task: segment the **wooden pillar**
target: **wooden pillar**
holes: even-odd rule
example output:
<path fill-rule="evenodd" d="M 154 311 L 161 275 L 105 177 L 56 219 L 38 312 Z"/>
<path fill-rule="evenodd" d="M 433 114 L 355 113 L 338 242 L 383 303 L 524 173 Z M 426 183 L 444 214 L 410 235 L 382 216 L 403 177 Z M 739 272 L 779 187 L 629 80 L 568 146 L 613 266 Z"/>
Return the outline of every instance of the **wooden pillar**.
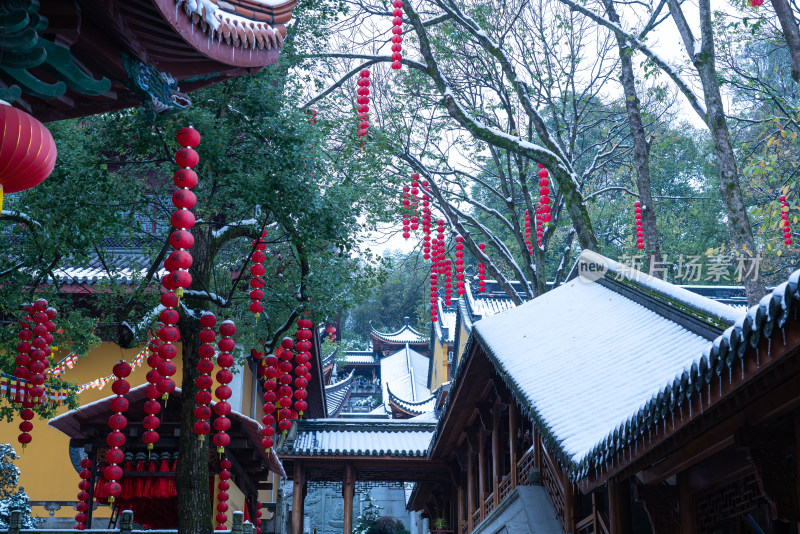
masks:
<path fill-rule="evenodd" d="M 517 435 L 519 429 L 518 424 L 518 418 L 516 402 L 512 399 L 512 400 L 509 406 L 509 439 L 510 465 L 511 489 L 515 488 L 518 484 L 517 463 L 519 459 L 519 455 Z"/>
<path fill-rule="evenodd" d="M 574 487 L 566 472 L 562 472 L 562 482 L 564 493 L 564 526 L 565 532 L 575 532 L 575 524 L 576 522 L 574 513 L 575 511 L 575 492 Z"/>
<path fill-rule="evenodd" d="M 502 476 L 500 445 L 500 406 L 499 399 L 495 401 L 492 411 L 492 477 L 493 507 L 497 508 L 500 502 L 499 487 Z"/>
<path fill-rule="evenodd" d="M 353 520 L 353 509 L 354 489 L 355 483 L 353 465 L 348 461 L 345 466 L 345 474 L 342 487 L 342 492 L 344 500 L 343 527 L 343 534 L 352 534 Z"/>
<path fill-rule="evenodd" d="M 474 522 L 473 517 L 475 502 L 475 489 L 474 472 L 473 449 L 470 443 L 468 447 L 467 466 L 467 503 L 466 510 L 467 514 L 468 530 L 470 533 L 474 528 Z"/>
<path fill-rule="evenodd" d="M 679 520 L 680 528 L 679 532 L 682 534 L 694 534 L 696 521 L 695 518 L 695 503 L 690 490 L 687 471 L 683 471 L 677 474 L 677 486 L 679 493 Z"/>
<path fill-rule="evenodd" d="M 304 466 L 301 461 L 295 461 L 294 466 L 293 489 L 292 514 L 291 534 L 303 534 L 304 510 L 304 493 L 305 479 Z"/>
<path fill-rule="evenodd" d="M 541 469 L 542 467 L 542 451 L 541 440 L 537 428 L 534 423 L 532 426 L 531 436 L 533 441 L 534 453 L 534 467 Z"/>
<path fill-rule="evenodd" d="M 608 492 L 609 524 L 610 534 L 632 534 L 631 512 L 630 501 L 630 486 L 628 480 L 619 481 L 615 479 L 610 479 L 607 484 Z"/>
<path fill-rule="evenodd" d="M 462 484 L 458 484 L 457 489 L 457 515 L 454 529 L 457 531 L 455 532 L 460 534 L 462 525 L 466 521 L 465 514 L 465 496 L 464 489 Z"/>
<path fill-rule="evenodd" d="M 478 505 L 481 521 L 485 516 L 485 507 L 487 479 L 487 461 L 484 444 L 483 427 L 478 430 L 478 498 L 479 500 Z"/>

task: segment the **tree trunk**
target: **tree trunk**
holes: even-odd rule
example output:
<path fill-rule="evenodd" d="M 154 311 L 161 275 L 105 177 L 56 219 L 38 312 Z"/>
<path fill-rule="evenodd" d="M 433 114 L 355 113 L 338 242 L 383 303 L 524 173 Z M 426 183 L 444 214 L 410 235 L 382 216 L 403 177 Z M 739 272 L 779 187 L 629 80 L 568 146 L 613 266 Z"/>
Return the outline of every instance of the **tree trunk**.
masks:
<path fill-rule="evenodd" d="M 633 50 L 626 39 L 615 33 L 621 62 L 621 81 L 623 86 L 629 125 L 633 141 L 633 152 L 637 178 L 637 187 L 639 192 L 642 211 L 642 223 L 644 238 L 645 252 L 649 261 L 657 262 L 661 261 L 655 210 L 652 197 L 649 167 L 649 145 L 647 141 L 640 110 L 640 103 L 636 90 L 634 73 L 632 63 Z M 616 24 L 621 24 L 612 0 L 604 0 L 609 19 Z M 663 273 L 659 268 L 652 272 L 657 278 L 663 278 Z"/>
<path fill-rule="evenodd" d="M 209 491 L 209 448 L 211 433 L 201 442 L 193 432 L 196 386 L 199 340 L 200 325 L 198 319 L 188 317 L 182 312 L 179 324 L 182 347 L 182 363 L 183 367 L 181 384 L 182 394 L 181 421 L 179 443 L 179 452 L 176 479 L 178 498 L 178 533 L 183 534 L 209 534 L 213 533 L 212 514 L 212 503 Z M 192 274 L 195 281 L 202 280 L 207 283 L 211 266 L 210 228 L 195 229 L 195 244 L 191 251 L 193 258 Z M 202 309 L 203 301 L 191 306 L 194 309 Z"/>
<path fill-rule="evenodd" d="M 715 55 L 711 17 L 710 0 L 699 0 L 702 42 L 701 51 L 692 58 L 700 77 L 707 109 L 708 125 L 712 134 L 717 166 L 719 170 L 721 195 L 730 226 L 732 239 L 738 254 L 756 254 L 757 250 L 741 189 L 735 155 L 732 147 L 715 65 Z M 742 282 L 745 287 L 749 307 L 755 305 L 766 292 L 760 270 L 753 275 L 744 276 Z"/>
<path fill-rule="evenodd" d="M 791 76 L 796 82 L 800 82 L 800 33 L 791 7 L 788 0 L 771 0 L 772 4 L 782 28 L 785 40 L 791 56 Z"/>

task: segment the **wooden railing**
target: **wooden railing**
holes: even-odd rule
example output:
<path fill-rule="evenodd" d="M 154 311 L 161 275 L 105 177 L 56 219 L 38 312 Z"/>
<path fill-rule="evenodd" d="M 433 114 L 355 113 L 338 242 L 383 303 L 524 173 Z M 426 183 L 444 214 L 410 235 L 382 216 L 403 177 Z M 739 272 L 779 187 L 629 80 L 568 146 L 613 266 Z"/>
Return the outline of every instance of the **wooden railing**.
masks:
<path fill-rule="evenodd" d="M 542 447 L 541 481 L 547 492 L 560 523 L 565 527 L 565 517 L 566 513 L 565 504 L 565 493 L 562 481 L 563 479 L 561 470 L 557 463 L 552 457 L 546 447 Z M 565 528 L 565 531 L 571 529 Z"/>
<path fill-rule="evenodd" d="M 484 511 L 485 509 L 485 514 L 487 517 L 492 510 L 493 510 L 494 506 L 494 494 L 492 493 L 487 497 L 484 504 L 485 504 Z"/>
<path fill-rule="evenodd" d="M 177 534 L 177 529 L 147 530 L 136 530 L 132 529 L 133 511 L 121 511 L 119 518 L 120 528 L 96 529 L 86 529 L 86 532 L 91 532 L 95 534 Z M 5 534 L 69 534 L 74 533 L 75 529 L 22 529 L 22 511 L 11 511 L 8 529 L 0 529 L 0 533 Z M 254 528 L 251 522 L 243 522 L 243 512 L 234 511 L 232 518 L 232 530 L 214 531 L 223 534 L 254 534 Z"/>
<path fill-rule="evenodd" d="M 474 511 L 473 516 L 473 525 L 476 526 L 480 523 L 481 519 L 481 512 L 480 508 L 479 508 Z"/>
<path fill-rule="evenodd" d="M 576 534 L 609 534 L 608 520 L 598 505 L 598 497 L 596 493 L 592 493 L 592 513 L 576 524 Z"/>
<path fill-rule="evenodd" d="M 499 499 L 501 503 L 504 500 L 512 490 L 511 483 L 511 476 L 507 474 L 501 481 L 498 488 L 499 494 Z"/>
<path fill-rule="evenodd" d="M 469 530 L 469 528 L 468 521 L 467 523 L 466 521 L 462 523 L 460 530 L 461 534 L 468 534 Z"/>
<path fill-rule="evenodd" d="M 517 468 L 517 479 L 519 485 L 528 485 L 528 476 L 530 471 L 534 468 L 535 462 L 535 447 L 531 446 L 520 459 L 517 463 L 516 470 Z"/>

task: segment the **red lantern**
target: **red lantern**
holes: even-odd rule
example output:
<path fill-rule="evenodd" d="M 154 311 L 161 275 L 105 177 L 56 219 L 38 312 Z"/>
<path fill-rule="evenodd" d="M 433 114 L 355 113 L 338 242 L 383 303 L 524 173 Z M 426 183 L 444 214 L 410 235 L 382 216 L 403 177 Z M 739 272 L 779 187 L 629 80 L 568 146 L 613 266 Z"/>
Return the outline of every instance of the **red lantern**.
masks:
<path fill-rule="evenodd" d="M 485 266 L 480 261 L 478 264 L 478 289 L 480 293 L 484 293 L 486 291 L 485 284 Z M 485 250 L 485 243 L 481 243 L 477 246 L 483 253 Z"/>
<path fill-rule="evenodd" d="M 779 227 L 785 245 L 792 245 L 791 232 L 791 228 L 789 218 L 789 214 L 790 208 L 786 199 L 786 195 L 780 195 L 779 199 L 781 207 L 781 218 L 779 221 Z"/>
<path fill-rule="evenodd" d="M 203 344 L 198 350 L 200 359 L 197 364 L 197 369 L 199 376 L 196 382 L 200 390 L 195 395 L 196 408 L 194 413 L 197 420 L 192 429 L 200 441 L 204 441 L 205 437 L 210 431 L 210 426 L 207 421 L 211 416 L 211 411 L 209 407 L 211 400 L 210 388 L 213 382 L 210 376 L 214 368 L 214 364 L 211 359 L 215 353 L 212 343 L 217 338 L 213 328 L 216 324 L 216 317 L 211 313 L 206 312 L 200 317 L 200 325 L 205 328 L 201 331 L 200 339 Z"/>
<path fill-rule="evenodd" d="M 260 277 L 265 271 L 263 264 L 266 259 L 266 255 L 262 252 L 266 249 L 267 244 L 264 240 L 267 234 L 266 229 L 261 233 L 261 237 L 253 242 L 253 250 L 251 257 L 253 264 L 250 269 L 253 276 L 250 282 L 251 287 L 250 296 L 251 302 L 250 309 L 257 319 L 263 311 L 264 307 L 261 301 L 264 297 L 264 292 L 260 289 L 264 287 L 264 280 Z"/>
<path fill-rule="evenodd" d="M 109 426 L 112 431 L 107 437 L 107 443 L 111 448 L 106 455 L 109 464 L 104 471 L 104 476 L 107 481 L 104 487 L 109 503 L 113 504 L 116 498 L 121 492 L 121 487 L 117 481 L 121 478 L 122 470 L 118 465 L 124 457 L 120 448 L 124 445 L 126 440 L 125 436 L 121 431 L 128 423 L 121 411 L 112 415 L 109 419 Z M 122 360 L 114 365 L 112 371 L 116 379 L 112 385 L 112 390 L 120 397 L 129 391 L 130 386 L 125 378 L 129 376 L 132 370 L 130 365 Z M 128 405 L 115 398 L 117 402 L 113 403 L 112 409 L 120 409 Z"/>
<path fill-rule="evenodd" d="M 644 249 L 644 243 L 642 222 L 642 210 L 640 201 L 635 201 L 634 204 L 635 219 L 636 229 L 636 238 L 637 248 L 640 250 Z"/>
<path fill-rule="evenodd" d="M 2 211 L 4 193 L 13 193 L 29 189 L 39 184 L 49 176 L 55 166 L 57 151 L 52 135 L 40 122 L 30 115 L 3 102 L 0 106 L 0 131 L 9 134 L 0 137 L 0 211 Z"/>
<path fill-rule="evenodd" d="M 358 87 L 357 92 L 359 96 L 357 103 L 361 106 L 368 106 L 369 102 L 369 77 L 370 73 L 368 69 L 363 69 L 360 73 L 360 77 L 357 83 Z M 361 120 L 358 126 L 358 138 L 361 139 L 368 134 L 369 123 L 367 122 L 368 116 L 368 112 L 364 111 L 359 111 L 359 117 Z"/>
<path fill-rule="evenodd" d="M 393 33 L 392 40 L 392 69 L 397 70 L 401 69 L 402 63 L 401 64 L 402 58 L 401 52 L 402 48 L 401 44 L 402 40 L 402 27 L 403 5 L 402 0 L 394 0 L 393 5 L 394 9 L 392 14 L 393 16 L 392 22 L 393 26 L 392 33 Z"/>
<path fill-rule="evenodd" d="M 76 506 L 76 509 L 79 513 L 75 516 L 76 522 L 75 529 L 80 530 L 84 530 L 86 527 L 87 516 L 85 512 L 89 510 L 88 502 L 89 498 L 89 494 L 87 491 L 91 485 L 89 481 L 92 475 L 91 469 L 93 465 L 93 461 L 88 458 L 81 460 L 80 464 L 83 469 L 80 473 L 81 480 L 79 484 L 79 489 L 81 490 L 78 495 L 78 499 L 79 501 Z"/>
<path fill-rule="evenodd" d="M 225 431 L 230 428 L 230 423 L 226 417 L 230 410 L 230 405 L 227 401 L 233 393 L 228 385 L 233 378 L 228 368 L 234 364 L 232 355 L 227 351 L 233 343 L 232 337 L 236 331 L 235 324 L 230 319 L 221 323 L 219 329 L 220 339 L 217 345 L 219 352 L 217 359 L 217 363 L 221 369 L 217 374 L 217 380 L 221 385 L 215 389 L 215 394 L 219 401 L 214 408 L 217 415 L 214 426 L 217 431 L 213 438 L 213 442 L 217 447 L 220 455 L 224 454 L 224 447 L 230 442 L 230 438 Z"/>

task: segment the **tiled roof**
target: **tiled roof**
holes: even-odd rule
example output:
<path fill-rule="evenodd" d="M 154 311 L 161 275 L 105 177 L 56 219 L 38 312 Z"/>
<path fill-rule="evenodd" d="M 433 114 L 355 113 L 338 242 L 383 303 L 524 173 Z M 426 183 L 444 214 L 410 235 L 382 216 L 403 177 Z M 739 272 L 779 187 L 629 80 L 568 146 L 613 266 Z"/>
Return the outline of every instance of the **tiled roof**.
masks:
<path fill-rule="evenodd" d="M 456 308 L 457 304 L 449 307 L 445 306 L 443 298 L 439 297 L 437 302 L 438 312 L 438 320 L 433 323 L 434 334 L 439 341 L 452 344 L 454 342 L 456 319 Z"/>
<path fill-rule="evenodd" d="M 371 334 L 382 340 L 395 343 L 403 343 L 418 344 L 427 342 L 427 338 L 406 323 L 400 330 L 392 333 L 381 333 L 371 326 Z"/>
<path fill-rule="evenodd" d="M 351 371 L 347 377 L 338 382 L 325 387 L 325 394 L 327 402 L 327 413 L 328 417 L 335 417 L 335 416 L 341 408 L 352 386 L 354 371 Z"/>
<path fill-rule="evenodd" d="M 387 385 L 387 390 L 389 397 L 390 403 L 396 404 L 399 407 L 405 411 L 415 414 L 422 414 L 428 412 L 432 412 L 434 409 L 436 401 L 436 396 L 432 396 L 427 399 L 415 402 L 406 401 L 392 393 L 391 386 Z"/>
<path fill-rule="evenodd" d="M 288 439 L 279 447 L 279 454 L 290 455 L 340 455 L 422 457 L 426 456 L 436 422 L 421 421 L 376 419 L 351 421 L 339 419 L 327 419 L 325 420 L 304 420 L 297 422 L 296 435 L 293 440 Z"/>
<path fill-rule="evenodd" d="M 498 370 L 537 423 L 552 448 L 574 478 L 582 477 L 601 453 L 609 433 L 642 414 L 640 410 L 653 411 L 652 402 L 676 376 L 690 374 L 709 351 L 724 350 L 709 342 L 725 328 L 744 317 L 743 312 L 642 274 L 636 281 L 612 281 L 624 267 L 595 253 L 583 252 L 578 262 L 603 263 L 609 268 L 606 277 L 591 284 L 577 278 L 523 305 L 475 323 L 473 337 L 483 347 Z M 761 325 L 768 314 L 760 313 Z"/>
<path fill-rule="evenodd" d="M 346 351 L 345 355 L 346 357 L 346 365 L 371 364 L 378 364 L 375 354 L 371 351 Z"/>
<path fill-rule="evenodd" d="M 105 259 L 107 270 L 97 254 L 91 254 L 88 261 L 84 263 L 66 261 L 64 266 L 54 269 L 54 274 L 61 279 L 62 283 L 69 285 L 86 284 L 90 285 L 109 280 L 117 283 L 132 284 L 134 280 L 145 276 L 152 263 L 152 259 L 149 255 L 139 252 L 127 252 L 123 253 L 110 253 Z M 167 272 L 160 268 L 155 277 L 159 278 Z"/>
<path fill-rule="evenodd" d="M 395 396 L 410 402 L 417 402 L 430 397 L 431 393 L 427 386 L 427 373 L 429 358 L 411 349 L 407 346 L 391 355 L 381 359 L 381 383 L 385 409 L 390 412 L 389 401 L 389 395 L 387 389 L 389 385 Z"/>

